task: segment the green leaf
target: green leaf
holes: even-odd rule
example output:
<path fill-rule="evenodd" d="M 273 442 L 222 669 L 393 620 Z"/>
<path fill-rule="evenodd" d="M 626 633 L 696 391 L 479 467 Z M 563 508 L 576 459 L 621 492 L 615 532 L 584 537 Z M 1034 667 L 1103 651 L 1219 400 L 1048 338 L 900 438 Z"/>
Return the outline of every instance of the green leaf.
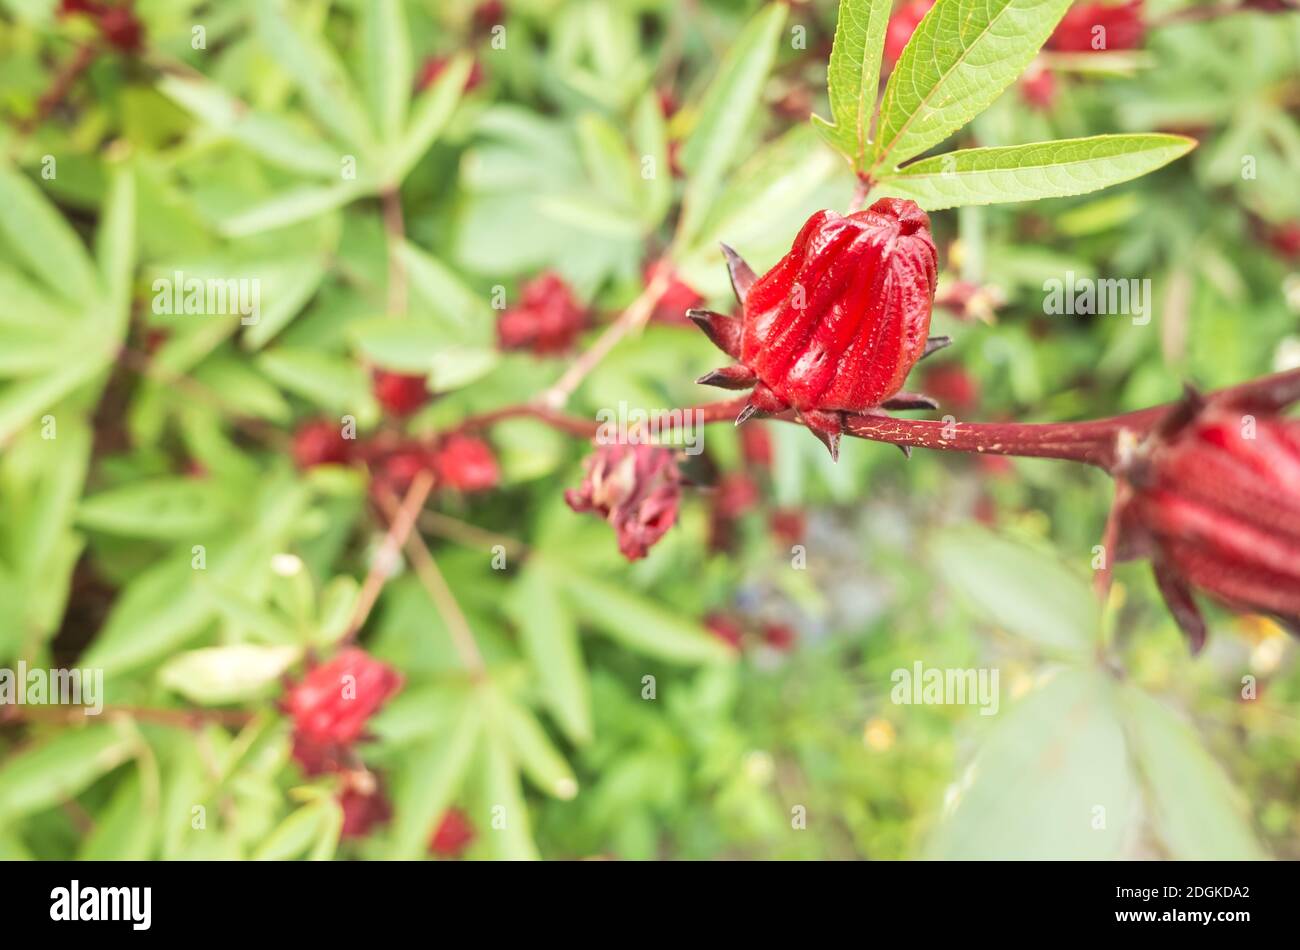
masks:
<path fill-rule="evenodd" d="M 989 106 L 1026 68 L 1068 8 L 1071 0 L 938 0 L 915 31 L 890 76 L 883 99 L 873 162 L 877 177 L 941 142 Z"/>
<path fill-rule="evenodd" d="M 317 350 L 281 346 L 262 353 L 256 362 L 276 383 L 327 410 L 353 414 L 361 425 L 367 426 L 379 415 L 365 370 L 352 360 Z"/>
<path fill-rule="evenodd" d="M 1098 604 L 1086 582 L 1051 556 L 1001 538 L 985 529 L 964 527 L 942 532 L 932 546 L 932 561 L 945 583 L 962 594 L 973 606 L 1006 631 L 1039 646 L 1083 656 L 1096 648 L 1100 621 Z"/>
<path fill-rule="evenodd" d="M 168 478 L 151 480 L 140 480 L 86 498 L 78 508 L 77 520 L 82 527 L 126 536 L 165 539 L 185 539 L 209 533 L 228 522 L 232 513 L 226 504 L 222 487 L 215 482 L 185 478 Z"/>
<path fill-rule="evenodd" d="M 501 733 L 508 741 L 514 758 L 534 784 L 547 794 L 562 800 L 571 800 L 579 792 L 576 778 L 561 753 L 556 749 L 531 711 L 500 695 L 495 697 L 495 713 Z"/>
<path fill-rule="evenodd" d="M 139 772 L 134 771 L 120 782 L 107 805 L 96 817 L 94 827 L 84 839 L 77 853 L 77 861 L 137 861 L 151 858 L 157 843 L 159 825 L 155 811 L 149 808 L 145 799 Z"/>
<path fill-rule="evenodd" d="M 329 797 L 321 797 L 291 813 L 272 831 L 252 854 L 252 860 L 282 861 L 307 855 L 316 860 L 324 860 L 332 856 L 342 825 L 341 807 Z"/>
<path fill-rule="evenodd" d="M 97 779 L 130 757 L 132 749 L 131 741 L 109 725 L 92 725 L 82 728 L 60 732 L 54 738 L 12 756 L 0 769 L 0 827 L 20 817 L 52 807 L 73 798 Z"/>
<path fill-rule="evenodd" d="M 337 177 L 341 170 L 341 157 L 338 151 L 283 117 L 248 107 L 212 82 L 199 78 L 165 75 L 157 82 L 158 89 L 201 121 L 211 130 L 230 137 L 269 163 L 287 171 L 322 177 Z"/>
<path fill-rule="evenodd" d="M 1243 798 L 1201 743 L 1194 731 L 1153 698 L 1134 688 L 1123 685 L 1120 699 L 1126 711 L 1132 755 L 1145 782 L 1149 813 L 1157 835 L 1174 860 L 1221 861 L 1259 860 L 1266 857 L 1250 826 Z"/>
<path fill-rule="evenodd" d="M 365 87 L 374 124 L 384 142 L 396 142 L 406 122 L 406 111 L 414 81 L 408 28 L 401 0 L 372 0 L 366 6 L 363 41 L 365 53 L 364 62 Z"/>
<path fill-rule="evenodd" d="M 199 705 L 216 705 L 240 702 L 258 697 L 266 692 L 301 654 L 300 648 L 289 646 L 260 646 L 249 644 L 236 644 L 227 646 L 198 649 L 177 654 L 163 664 L 158 673 L 159 683 Z"/>
<path fill-rule="evenodd" d="M 679 663 L 688 664 L 735 661 L 735 653 L 697 624 L 637 593 L 587 575 L 571 573 L 553 560 L 546 561 L 545 572 L 564 589 L 566 601 L 582 619 L 611 638 L 640 653 Z"/>
<path fill-rule="evenodd" d="M 433 84 L 422 92 L 414 102 L 410 122 L 389 168 L 390 179 L 394 182 L 402 181 L 419 159 L 428 151 L 449 122 L 463 94 L 464 86 L 472 65 L 472 59 L 464 53 L 454 56 Z"/>
<path fill-rule="evenodd" d="M 812 124 L 827 142 L 843 154 L 855 171 L 861 173 L 867 170 L 872 119 L 876 109 L 881 61 L 886 30 L 892 7 L 891 0 L 840 0 L 835 36 L 828 68 L 828 85 L 832 123 L 813 115 Z"/>
<path fill-rule="evenodd" d="M 1114 710 L 1113 686 L 1101 674 L 1088 670 L 1063 670 L 1002 715 L 982 743 L 973 763 L 950 789 L 945 814 L 927 845 L 925 857 L 944 860 L 1077 860 L 1118 858 L 1132 836 L 1131 819 L 1140 792 L 1127 756 L 1121 724 Z"/>
<path fill-rule="evenodd" d="M 783 4 L 772 4 L 754 16 L 736 37 L 703 98 L 691 133 L 681 148 L 681 161 L 688 182 L 683 199 L 683 213 L 679 231 L 681 239 L 689 242 L 710 209 L 727 169 L 737 162 L 742 138 L 759 101 L 762 89 L 774 62 L 777 39 L 786 19 L 787 7 Z"/>
<path fill-rule="evenodd" d="M 114 351 L 125 342 L 130 316 L 132 284 L 136 261 L 136 186 L 134 173 L 129 166 L 120 164 L 112 169 L 109 191 L 102 212 L 100 227 L 96 235 L 96 251 L 102 284 L 106 291 L 102 298 L 103 305 L 96 317 L 95 333 L 102 341 L 103 351 Z"/>
<path fill-rule="evenodd" d="M 483 803 L 484 825 L 484 843 L 494 858 L 505 860 L 536 860 L 539 856 L 532 837 L 527 806 L 521 790 L 518 772 L 508 741 L 504 737 L 490 736 L 484 750 Z"/>
<path fill-rule="evenodd" d="M 244 237 L 278 229 L 310 219 L 342 207 L 366 192 L 369 186 L 358 179 L 330 185 L 310 185 L 296 187 L 224 219 L 219 224 L 221 231 L 228 237 Z"/>
<path fill-rule="evenodd" d="M 96 350 L 74 354 L 66 365 L 47 375 L 23 380 L 4 389 L 0 394 L 0 445 L 4 444 L 45 409 L 52 407 L 98 373 L 103 365 Z"/>
<path fill-rule="evenodd" d="M 550 579 L 539 569 L 529 564 L 512 586 L 506 605 L 507 612 L 519 628 L 523 650 L 537 672 L 542 701 L 571 741 L 582 744 L 592 738 L 592 717 L 590 684 L 580 645 L 577 626 L 569 610 Z"/>
<path fill-rule="evenodd" d="M 890 194 L 911 198 L 927 210 L 1078 195 L 1097 190 L 1147 174 L 1189 152 L 1197 143 L 1183 136 L 1163 134 L 1121 134 L 1044 142 L 1017 146 L 962 150 L 921 160 L 880 179 L 881 187 Z"/>
<path fill-rule="evenodd" d="M 0 164 L 0 232 L 17 258 L 48 287 L 73 302 L 86 307 L 97 299 L 100 284 L 88 253 L 78 236 L 35 185 L 20 173 Z"/>
<path fill-rule="evenodd" d="M 329 129 L 345 143 L 363 151 L 371 140 L 371 131 L 350 78 L 330 47 L 317 36 L 307 32 L 288 20 L 283 0 L 267 0 L 256 5 L 256 20 L 261 40 L 269 58 L 284 70 L 295 81 L 307 106 L 320 124 Z"/>
<path fill-rule="evenodd" d="M 653 174 L 648 177 L 642 174 L 638 202 L 642 218 L 647 227 L 653 229 L 662 223 L 671 206 L 673 190 L 665 120 L 656 93 L 651 89 L 638 101 L 633 118 L 632 136 L 641 164 L 650 159 L 653 164 Z"/>
<path fill-rule="evenodd" d="M 444 812 L 452 802 L 468 770 L 482 732 L 481 712 L 477 704 L 466 702 L 455 726 L 431 741 L 410 750 L 405 756 L 396 780 L 393 798 L 394 812 L 390 858 L 401 860 L 415 859 L 425 854 L 432 836 Z"/>

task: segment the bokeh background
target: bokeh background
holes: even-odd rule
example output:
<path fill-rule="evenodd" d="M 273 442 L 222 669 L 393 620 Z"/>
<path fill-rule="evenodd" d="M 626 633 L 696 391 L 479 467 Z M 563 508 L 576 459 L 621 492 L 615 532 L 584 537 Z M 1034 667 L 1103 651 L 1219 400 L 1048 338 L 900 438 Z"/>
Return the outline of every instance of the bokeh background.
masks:
<path fill-rule="evenodd" d="M 0 665 L 102 668 L 108 708 L 95 720 L 56 706 L 0 709 L 0 854 L 7 858 L 425 857 L 545 858 L 1300 857 L 1300 672 L 1296 641 L 1269 620 L 1212 610 L 1209 646 L 1192 658 L 1142 563 L 1119 566 L 1112 601 L 1099 610 L 1087 590 L 1112 491 L 1107 476 L 1069 463 L 969 458 L 846 440 L 838 464 L 800 427 L 767 421 L 747 445 L 730 425 L 710 426 L 675 526 L 643 561 L 625 561 L 607 524 L 565 506 L 590 445 L 528 417 L 486 431 L 500 476 L 486 492 L 436 486 L 418 526 L 487 667 L 473 676 L 414 563 L 395 562 L 357 642 L 404 679 L 340 768 L 305 775 L 281 701 L 287 687 L 337 651 L 388 526 L 363 465 L 295 465 L 295 436 L 315 420 L 352 416 L 362 439 L 434 439 L 473 415 L 528 401 L 556 380 L 574 357 L 499 352 L 494 302 L 545 271 L 561 275 L 590 316 L 586 344 L 643 290 L 647 268 L 670 247 L 678 277 L 719 310 L 731 307 L 719 239 L 768 268 L 813 209 L 847 209 L 854 181 L 807 125 L 810 111 L 825 113 L 825 73 L 837 4 L 791 3 L 710 213 L 689 243 L 673 242 L 678 204 L 700 159 L 678 149 L 699 125 L 707 85 L 763 4 L 749 0 L 138 1 L 131 6 L 0 0 Z M 956 342 L 917 370 L 913 381 L 961 420 L 1069 420 L 1109 415 L 1177 398 L 1185 379 L 1213 389 L 1300 363 L 1300 13 L 1151 1 L 1132 49 L 1044 53 L 1032 71 L 956 137 L 956 146 L 1009 144 L 1118 131 L 1180 131 L 1201 145 L 1159 173 L 1090 196 L 932 214 L 942 277 L 933 328 Z M 568 402 L 571 413 L 694 405 L 714 397 L 692 381 L 720 359 L 672 306 L 601 360 Z M 1069 275 L 1150 280 L 1153 319 L 1045 314 L 1043 282 Z M 173 273 L 260 281 L 261 319 L 156 313 L 153 286 Z M 923 666 L 998 670 L 1000 705 L 893 703 L 892 675 Z M 432 396 L 409 418 L 386 412 L 371 387 L 374 369 L 427 373 Z M 653 179 L 629 177 L 645 154 L 662 159 Z M 437 77 L 468 68 L 464 93 Z"/>

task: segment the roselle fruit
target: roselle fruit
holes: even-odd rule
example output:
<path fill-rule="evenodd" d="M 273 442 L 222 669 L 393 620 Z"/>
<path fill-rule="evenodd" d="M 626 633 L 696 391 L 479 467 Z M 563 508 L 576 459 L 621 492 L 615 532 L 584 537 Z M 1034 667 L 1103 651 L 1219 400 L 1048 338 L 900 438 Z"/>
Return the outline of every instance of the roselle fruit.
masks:
<path fill-rule="evenodd" d="M 502 350 L 528 350 L 537 355 L 550 355 L 562 353 L 570 349 L 586 321 L 585 314 L 566 282 L 557 274 L 547 271 L 521 287 L 521 299 L 518 305 L 505 311 L 500 318 L 497 327 L 499 344 Z"/>
<path fill-rule="evenodd" d="M 410 415 L 422 407 L 428 400 L 429 396 L 425 376 L 416 374 L 405 374 L 381 370 L 374 370 L 372 388 L 376 399 L 388 414 L 400 417 Z"/>
<path fill-rule="evenodd" d="M 565 491 L 565 501 L 575 513 L 593 512 L 606 519 L 615 529 L 620 551 L 629 561 L 645 557 L 650 549 L 675 523 L 679 506 L 681 478 L 675 453 L 669 449 L 647 444 L 609 444 L 598 446 L 585 463 L 586 475 L 579 489 Z"/>
<path fill-rule="evenodd" d="M 338 799 L 343 815 L 340 837 L 346 839 L 366 837 L 374 828 L 387 822 L 391 817 L 391 805 L 373 776 L 363 772 L 354 777 L 348 776 L 347 785 Z"/>
<path fill-rule="evenodd" d="M 465 851 L 475 838 L 474 828 L 465 813 L 456 808 L 450 808 L 443 815 L 429 843 L 430 852 L 441 857 L 458 857 Z"/>
<path fill-rule="evenodd" d="M 475 436 L 455 433 L 444 438 L 432 453 L 432 462 L 438 485 L 465 493 L 485 491 L 496 487 L 500 479 L 500 471 L 492 448 L 483 440 Z"/>
<path fill-rule="evenodd" d="M 1136 49 L 1142 45 L 1145 31 L 1142 0 L 1131 0 L 1131 2 L 1116 4 L 1096 2 L 1073 5 L 1066 13 L 1046 43 L 1048 48 L 1061 52 L 1082 53 Z"/>
<path fill-rule="evenodd" d="M 1191 393 L 1120 466 L 1117 501 L 1118 561 L 1147 556 L 1152 561 L 1156 583 L 1195 653 L 1205 642 L 1207 628 L 1191 592 L 1196 588 L 1233 610 L 1270 615 L 1300 636 L 1300 421 L 1221 402 L 1207 402 Z"/>
<path fill-rule="evenodd" d="M 283 702 L 284 709 L 294 720 L 296 733 L 308 742 L 320 745 L 334 743 L 346 745 L 360 738 L 370 717 L 401 688 L 402 677 L 396 670 L 371 657 L 359 648 L 350 647 L 344 649 L 328 662 L 315 667 L 298 683 L 289 688 Z"/>
<path fill-rule="evenodd" d="M 887 25 L 882 55 L 885 68 L 891 68 L 896 64 L 908 42 L 923 18 L 934 5 L 935 0 L 911 0 L 896 11 L 891 17 Z"/>
<path fill-rule="evenodd" d="M 324 420 L 315 420 L 303 424 L 293 435 L 292 451 L 295 463 L 299 469 L 305 470 L 322 464 L 345 464 L 350 461 L 352 442 L 344 438 L 340 426 L 332 421 Z"/>
<path fill-rule="evenodd" d="M 803 226 L 789 252 L 761 278 L 733 251 L 724 246 L 734 289 L 743 307 L 740 320 L 701 309 L 688 314 L 722 350 L 740 362 L 702 377 L 698 382 L 730 389 L 752 388 L 751 398 L 736 420 L 738 425 L 755 414 L 776 414 L 792 409 L 836 457 L 845 414 L 879 414 L 879 409 L 937 408 L 931 398 L 899 390 L 916 361 L 950 342 L 947 338 L 927 339 L 937 272 L 937 256 L 926 213 L 910 200 L 883 198 L 864 211 L 845 216 L 826 210 L 817 212 Z"/>

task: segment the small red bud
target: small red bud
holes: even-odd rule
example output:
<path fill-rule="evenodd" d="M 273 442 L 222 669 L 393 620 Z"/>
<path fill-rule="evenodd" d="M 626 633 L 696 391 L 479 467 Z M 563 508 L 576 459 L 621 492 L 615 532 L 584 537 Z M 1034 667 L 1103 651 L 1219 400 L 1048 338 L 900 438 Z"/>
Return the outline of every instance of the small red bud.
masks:
<path fill-rule="evenodd" d="M 284 709 L 293 717 L 297 733 L 309 742 L 317 744 L 348 744 L 360 738 L 369 718 L 401 688 L 402 676 L 389 666 L 368 656 L 362 649 L 349 647 L 343 650 L 327 663 L 315 667 L 298 683 L 289 688 L 284 698 Z"/>
<path fill-rule="evenodd" d="M 475 839 L 475 832 L 473 827 L 465 813 L 455 808 L 450 808 L 443 815 L 429 843 L 429 850 L 437 856 L 449 858 L 459 857 Z"/>
<path fill-rule="evenodd" d="M 404 374 L 382 370 L 375 370 L 373 376 L 373 393 L 384 410 L 391 415 L 400 417 L 412 414 L 424 405 L 429 397 L 426 380 L 423 375 Z"/>
<path fill-rule="evenodd" d="M 675 524 L 680 498 L 680 475 L 673 450 L 646 444 L 613 444 L 598 446 L 585 462 L 586 475 L 579 489 L 565 491 L 565 502 L 576 512 L 594 512 L 609 521 L 616 531 L 620 551 L 629 561 L 645 557 L 649 549 Z"/>
<path fill-rule="evenodd" d="M 451 434 L 438 445 L 433 454 L 433 465 L 439 486 L 466 493 L 485 491 L 494 488 L 499 483 L 500 474 L 496 459 L 490 446 L 478 437 L 461 434 Z"/>
<path fill-rule="evenodd" d="M 1022 98 L 1030 107 L 1042 111 L 1050 111 L 1055 104 L 1057 87 L 1055 77 L 1051 70 L 1039 64 L 1033 64 L 1022 76 L 1018 85 L 1019 92 Z"/>
<path fill-rule="evenodd" d="M 1047 42 L 1049 48 L 1060 52 L 1081 53 L 1138 49 L 1142 44 L 1145 31 L 1142 0 L 1131 0 L 1125 3 L 1111 4 L 1097 2 L 1076 4 L 1068 10 Z"/>
<path fill-rule="evenodd" d="M 364 838 L 376 827 L 387 822 L 391 816 L 391 807 L 382 790 L 372 776 L 366 772 L 364 780 L 350 781 L 338 799 L 343 813 L 343 821 L 340 837 L 346 839 Z"/>
<path fill-rule="evenodd" d="M 730 615 L 715 613 L 707 616 L 704 621 L 705 628 L 716 637 L 729 646 L 738 651 L 742 648 L 743 631 L 741 625 Z"/>
<path fill-rule="evenodd" d="M 768 623 L 763 626 L 762 634 L 764 641 L 769 647 L 782 652 L 787 652 L 793 649 L 797 641 L 797 635 L 794 629 L 789 625 L 780 623 Z"/>
<path fill-rule="evenodd" d="M 352 444 L 350 440 L 344 438 L 339 424 L 326 420 L 315 420 L 301 425 L 293 437 L 293 456 L 298 469 L 305 470 L 322 464 L 346 464 L 350 461 Z"/>
<path fill-rule="evenodd" d="M 444 56 L 426 58 L 417 78 L 417 91 L 423 91 L 433 85 L 448 66 L 450 59 Z M 475 59 L 472 63 L 462 91 L 467 94 L 481 86 L 485 78 L 484 70 L 479 60 Z"/>
<path fill-rule="evenodd" d="M 498 321 L 498 337 L 502 350 L 528 350 L 538 355 L 550 355 L 562 353 L 570 349 L 585 323 L 585 315 L 568 286 L 558 274 L 547 271 L 522 287 L 520 303 L 515 307 L 505 311 Z"/>
<path fill-rule="evenodd" d="M 666 287 L 657 302 L 652 318 L 657 321 L 670 324 L 689 325 L 691 321 L 686 316 L 687 311 L 701 306 L 704 302 L 703 298 L 691 287 L 674 274 L 671 263 L 666 260 L 647 263 L 643 273 L 644 285 L 649 286 L 662 274 L 668 274 Z"/>
<path fill-rule="evenodd" d="M 787 545 L 801 544 L 806 534 L 806 515 L 801 509 L 787 509 L 774 510 L 769 517 L 769 528 L 773 536 L 777 541 Z"/>

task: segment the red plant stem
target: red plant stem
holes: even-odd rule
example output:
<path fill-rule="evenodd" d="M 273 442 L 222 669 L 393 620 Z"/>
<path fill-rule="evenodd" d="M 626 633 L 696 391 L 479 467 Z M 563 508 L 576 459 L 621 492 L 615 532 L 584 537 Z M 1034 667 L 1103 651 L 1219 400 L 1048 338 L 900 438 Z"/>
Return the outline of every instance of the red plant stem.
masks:
<path fill-rule="evenodd" d="M 891 417 L 883 413 L 846 416 L 845 434 L 877 442 L 967 453 L 1060 459 L 1094 465 L 1112 473 L 1119 463 L 1124 432 L 1139 440 L 1174 407 L 1172 403 L 1101 419 L 1059 423 L 976 423 Z M 1291 370 L 1214 392 L 1209 398 L 1248 412 L 1275 413 L 1300 400 L 1300 370 Z M 531 405 L 512 406 L 466 420 L 464 428 L 483 428 L 505 418 L 532 417 L 572 434 L 594 438 L 599 428 L 598 423 Z M 748 395 L 689 408 L 660 411 L 653 419 L 661 435 L 679 425 L 707 424 L 733 419 L 748 402 Z M 796 421 L 792 411 L 773 417 L 785 421 Z"/>
<path fill-rule="evenodd" d="M 99 51 L 98 42 L 93 40 L 85 43 L 78 48 L 73 56 L 55 75 L 50 85 L 38 100 L 33 115 L 22 123 L 20 131 L 27 133 L 32 131 L 48 118 L 64 99 L 76 81 L 89 67 L 94 61 Z"/>

